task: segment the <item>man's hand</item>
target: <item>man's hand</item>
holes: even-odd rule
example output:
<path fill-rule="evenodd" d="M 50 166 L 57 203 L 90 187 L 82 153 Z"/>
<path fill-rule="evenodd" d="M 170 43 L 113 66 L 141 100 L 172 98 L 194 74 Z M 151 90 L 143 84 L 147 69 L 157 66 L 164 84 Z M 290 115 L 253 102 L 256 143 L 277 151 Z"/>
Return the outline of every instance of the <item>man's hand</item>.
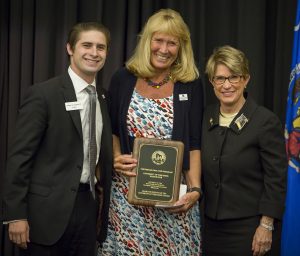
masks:
<path fill-rule="evenodd" d="M 9 225 L 8 229 L 9 233 L 9 236 L 10 240 L 18 246 L 24 249 L 27 249 L 27 243 L 30 242 L 29 237 L 29 228 L 28 221 L 26 220 L 17 220 L 19 221 L 15 221 L 8 224 Z"/>

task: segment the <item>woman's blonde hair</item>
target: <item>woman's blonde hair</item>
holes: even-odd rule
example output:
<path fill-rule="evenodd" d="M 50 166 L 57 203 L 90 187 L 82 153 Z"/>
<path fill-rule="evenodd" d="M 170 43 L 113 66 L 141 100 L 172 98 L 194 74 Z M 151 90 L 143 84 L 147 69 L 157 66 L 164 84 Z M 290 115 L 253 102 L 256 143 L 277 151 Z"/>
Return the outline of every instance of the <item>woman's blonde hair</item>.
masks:
<path fill-rule="evenodd" d="M 212 81 L 214 75 L 218 64 L 222 64 L 224 65 L 236 75 L 240 75 L 244 77 L 244 78 L 249 77 L 250 73 L 249 66 L 249 62 L 244 53 L 241 51 L 230 46 L 226 45 L 221 47 L 215 48 L 215 49 L 212 55 L 210 56 L 208 61 L 206 65 L 206 72 L 210 81 Z"/>
<path fill-rule="evenodd" d="M 193 52 L 191 43 L 190 34 L 188 27 L 178 12 L 171 9 L 161 9 L 149 18 L 142 31 L 139 37 L 139 41 L 133 55 L 126 63 L 126 67 L 138 77 L 149 78 L 153 77 L 156 74 L 155 69 L 151 64 L 151 50 L 150 46 L 152 37 L 154 33 L 165 33 L 178 38 L 180 46 L 179 47 L 178 57 L 171 67 L 171 75 L 174 82 L 178 81 L 185 82 L 192 81 L 199 77 L 199 72 L 195 64 Z"/>

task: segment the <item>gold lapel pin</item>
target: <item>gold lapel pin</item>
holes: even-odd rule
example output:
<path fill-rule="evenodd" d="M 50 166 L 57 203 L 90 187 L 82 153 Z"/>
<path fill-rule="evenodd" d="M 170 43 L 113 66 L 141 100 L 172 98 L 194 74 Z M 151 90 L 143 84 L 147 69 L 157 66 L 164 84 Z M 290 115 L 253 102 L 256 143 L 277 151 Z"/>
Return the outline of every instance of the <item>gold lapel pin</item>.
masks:
<path fill-rule="evenodd" d="M 248 120 L 246 116 L 242 113 L 235 121 L 235 123 L 237 126 L 239 130 L 241 130 L 249 120 Z"/>

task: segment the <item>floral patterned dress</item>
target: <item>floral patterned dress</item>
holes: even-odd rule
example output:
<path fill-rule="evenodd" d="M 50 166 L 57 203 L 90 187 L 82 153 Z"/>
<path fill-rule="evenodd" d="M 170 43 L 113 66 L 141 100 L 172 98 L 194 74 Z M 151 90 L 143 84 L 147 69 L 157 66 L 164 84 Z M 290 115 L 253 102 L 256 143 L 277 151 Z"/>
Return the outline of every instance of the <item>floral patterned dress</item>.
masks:
<path fill-rule="evenodd" d="M 172 255 L 184 256 L 193 255 L 201 255 L 200 218 L 199 207 L 198 203 L 185 214 L 171 214 L 163 209 L 130 205 L 127 201 L 128 185 L 128 179 L 114 172 L 113 176 L 109 217 L 108 236 L 102 247 L 98 251 L 98 256 L 105 255 L 126 255 L 130 256 L 135 255 L 159 255 L 157 256 Z M 159 99 L 151 99 L 143 97 L 134 90 L 128 111 L 127 118 L 128 136 L 139 137 L 169 139 L 171 138 L 173 123 L 173 96 Z"/>

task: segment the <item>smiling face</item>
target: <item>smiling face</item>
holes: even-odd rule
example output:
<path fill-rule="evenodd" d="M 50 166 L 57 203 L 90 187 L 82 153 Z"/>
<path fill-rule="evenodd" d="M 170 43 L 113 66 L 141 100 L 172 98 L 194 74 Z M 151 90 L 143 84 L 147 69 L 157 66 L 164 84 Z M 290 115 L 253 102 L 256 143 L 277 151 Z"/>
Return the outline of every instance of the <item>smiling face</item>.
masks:
<path fill-rule="evenodd" d="M 214 78 L 226 77 L 226 78 L 230 77 L 234 78 L 236 75 L 241 78 L 238 82 L 230 83 L 227 78 L 223 84 L 217 84 L 212 78 L 211 82 L 214 88 L 215 96 L 219 99 L 221 105 L 221 109 L 225 112 L 230 113 L 238 112 L 244 104 L 245 100 L 243 93 L 245 88 L 248 83 L 250 76 L 247 77 L 239 76 L 239 74 L 233 74 L 228 67 L 222 64 L 218 64 L 215 71 Z"/>
<path fill-rule="evenodd" d="M 70 44 L 67 44 L 67 50 L 70 57 L 71 67 L 73 71 L 88 83 L 92 83 L 97 73 L 104 65 L 106 59 L 107 53 L 107 41 L 105 36 L 102 32 L 94 30 L 84 31 L 80 33 L 79 38 L 72 50 Z"/>
<path fill-rule="evenodd" d="M 175 61 L 177 59 L 179 48 L 179 42 L 178 38 L 164 33 L 161 33 L 155 32 L 152 37 L 151 42 L 151 63 L 154 68 L 161 71 L 168 70 L 169 70 L 171 66 Z"/>

